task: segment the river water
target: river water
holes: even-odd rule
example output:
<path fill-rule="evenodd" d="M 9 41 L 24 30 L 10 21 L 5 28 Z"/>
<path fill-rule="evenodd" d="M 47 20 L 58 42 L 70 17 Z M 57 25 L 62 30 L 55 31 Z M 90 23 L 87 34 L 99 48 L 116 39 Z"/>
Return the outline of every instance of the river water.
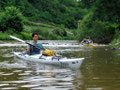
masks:
<path fill-rule="evenodd" d="M 26 44 L 22 44 L 21 42 L 13 41 L 0 41 L 0 90 L 120 90 L 120 50 L 111 50 L 108 45 L 99 45 L 95 44 L 93 48 L 80 45 L 77 41 L 70 41 L 65 40 L 61 41 L 53 40 L 53 41 L 46 40 L 44 41 L 40 41 L 44 46 L 45 47 L 53 50 L 58 54 L 62 55 L 69 58 L 79 58 L 84 57 L 85 59 L 79 69 L 75 69 L 65 68 L 49 65 L 46 65 L 38 63 L 25 62 L 21 60 L 18 60 L 14 58 L 12 50 L 17 48 L 17 51 L 24 51 L 26 48 Z"/>

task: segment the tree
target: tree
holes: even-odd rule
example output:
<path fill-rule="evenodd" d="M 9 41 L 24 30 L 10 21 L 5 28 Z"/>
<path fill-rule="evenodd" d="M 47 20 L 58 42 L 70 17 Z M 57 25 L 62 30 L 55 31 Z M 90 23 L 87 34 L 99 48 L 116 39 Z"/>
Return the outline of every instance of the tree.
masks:
<path fill-rule="evenodd" d="M 6 8 L 4 7 L 13 6 L 15 5 L 15 0 L 0 0 L 0 9 L 3 10 Z"/>
<path fill-rule="evenodd" d="M 96 5 L 96 7 L 94 17 L 99 19 L 99 20 L 112 22 L 113 23 L 119 23 L 120 21 L 120 12 L 119 14 L 120 10 L 120 0 L 97 0 Z"/>
<path fill-rule="evenodd" d="M 15 31 L 21 32 L 23 29 L 23 17 L 19 10 L 14 7 L 6 7 L 4 12 L 1 13 L 0 20 L 0 29 L 1 31 L 5 31 L 11 29 Z"/>

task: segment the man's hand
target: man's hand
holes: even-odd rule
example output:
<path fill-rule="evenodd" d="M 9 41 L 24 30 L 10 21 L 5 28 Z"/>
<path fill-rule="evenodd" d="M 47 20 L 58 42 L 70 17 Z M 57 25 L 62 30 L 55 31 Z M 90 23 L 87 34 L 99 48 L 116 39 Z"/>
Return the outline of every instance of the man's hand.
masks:
<path fill-rule="evenodd" d="M 31 43 L 29 48 L 31 49 L 33 47 L 33 43 L 32 45 Z"/>
<path fill-rule="evenodd" d="M 27 54 L 31 55 L 30 54 L 30 50 L 33 46 L 33 44 L 28 44 L 30 45 L 28 49 L 27 50 Z"/>

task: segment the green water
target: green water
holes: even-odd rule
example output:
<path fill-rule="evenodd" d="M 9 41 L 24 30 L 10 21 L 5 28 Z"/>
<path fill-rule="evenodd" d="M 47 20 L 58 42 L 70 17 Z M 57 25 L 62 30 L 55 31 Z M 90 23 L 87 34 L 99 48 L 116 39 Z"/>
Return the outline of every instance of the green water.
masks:
<path fill-rule="evenodd" d="M 41 41 L 42 43 L 47 42 L 49 43 L 44 45 L 44 46 L 53 50 L 57 53 L 66 57 L 73 58 L 77 58 L 84 57 L 85 59 L 82 64 L 80 68 L 81 69 L 73 69 L 57 67 L 57 66 L 46 65 L 38 63 L 29 62 L 25 62 L 21 60 L 14 59 L 14 57 L 12 51 L 15 47 L 18 51 L 24 51 L 26 47 L 26 45 L 18 42 L 12 41 L 0 41 L 0 89 L 5 90 L 120 90 L 120 50 L 112 50 L 107 47 L 109 46 L 99 45 L 95 45 L 93 48 L 81 46 L 75 41 Z"/>

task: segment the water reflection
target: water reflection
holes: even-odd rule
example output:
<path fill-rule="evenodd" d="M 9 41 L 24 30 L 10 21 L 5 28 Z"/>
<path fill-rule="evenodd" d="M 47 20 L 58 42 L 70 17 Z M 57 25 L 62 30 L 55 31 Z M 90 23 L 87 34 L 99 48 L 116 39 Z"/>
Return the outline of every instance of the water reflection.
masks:
<path fill-rule="evenodd" d="M 21 60 L 16 60 L 18 59 L 13 60 L 13 56 L 12 49 L 17 48 L 19 52 L 20 51 L 24 51 L 26 47 L 24 46 L 27 46 L 20 43 L 19 44 L 21 45 L 17 46 L 2 46 L 3 44 L 6 45 L 9 43 L 12 45 L 10 41 L 2 43 L 2 41 L 0 41 L 1 44 L 0 49 L 0 89 L 13 90 L 41 90 L 39 89 L 48 90 L 75 90 L 119 90 L 120 88 L 120 67 L 119 69 L 120 63 L 120 58 L 119 53 L 120 55 L 120 50 L 111 50 L 106 48 L 109 48 L 105 45 L 96 45 L 96 46 L 92 48 L 80 46 L 76 41 L 47 41 L 47 43 L 41 42 L 44 43 L 45 47 L 46 47 L 56 51 L 55 52 L 64 56 L 74 58 L 85 57 L 85 59 L 80 69 L 75 69 L 77 70 L 67 68 L 63 68 L 49 65 L 39 64 L 41 63 L 29 62 L 25 62 Z M 13 44 L 17 44 L 17 42 L 12 42 Z M 53 43 L 56 47 L 52 47 Z"/>
<path fill-rule="evenodd" d="M 67 89 L 73 89 L 75 88 L 73 83 L 74 79 L 74 75 L 75 77 L 77 72 L 78 73 L 80 74 L 78 76 L 82 78 L 82 75 L 80 71 L 78 70 L 76 73 L 74 70 L 74 73 L 71 69 L 65 68 L 61 68 L 49 65 L 45 65 L 43 64 L 26 62 L 26 66 L 28 67 L 22 70 L 11 70 L 13 69 L 6 71 L 8 73 L 3 72 L 2 71 L 0 76 L 4 78 L 0 80 L 1 86 L 1 87 L 14 85 L 19 88 L 22 88 L 22 90 L 26 89 L 24 88 L 39 89 L 48 89 L 50 88 L 51 90 L 56 89 L 61 89 L 61 88 L 66 90 Z M 82 80 L 81 83 L 82 85 Z M 12 75 L 12 79 L 11 77 Z M 11 89 L 13 89 L 12 87 Z M 16 77 L 13 77 L 14 76 Z"/>

